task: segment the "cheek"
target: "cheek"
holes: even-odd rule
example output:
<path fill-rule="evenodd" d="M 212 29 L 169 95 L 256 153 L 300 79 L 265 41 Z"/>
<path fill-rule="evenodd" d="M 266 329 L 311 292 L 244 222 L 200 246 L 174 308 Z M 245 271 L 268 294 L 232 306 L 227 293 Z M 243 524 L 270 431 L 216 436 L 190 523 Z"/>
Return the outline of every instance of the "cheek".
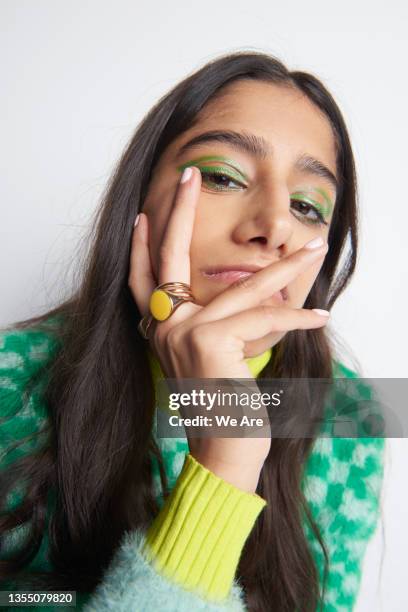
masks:
<path fill-rule="evenodd" d="M 220 214 L 218 217 L 211 213 L 211 207 L 205 205 L 200 201 L 197 207 L 192 236 L 191 240 L 190 253 L 192 268 L 199 267 L 208 264 L 219 263 L 219 259 L 218 250 L 223 243 L 225 245 L 227 229 Z"/>
<path fill-rule="evenodd" d="M 196 268 L 212 262 L 216 260 L 217 253 L 214 254 L 214 244 L 220 244 L 222 235 L 225 229 L 222 229 L 220 223 L 214 224 L 214 216 L 208 215 L 206 207 L 198 205 L 191 238 L 190 255 L 192 270 Z M 169 222 L 171 217 L 172 207 L 171 201 L 167 200 L 163 197 L 161 201 L 156 198 L 153 200 L 149 200 L 148 204 L 144 210 L 148 218 L 149 230 L 149 245 L 150 259 L 155 277 L 158 278 L 159 262 L 159 255 L 160 247 L 163 242 Z"/>

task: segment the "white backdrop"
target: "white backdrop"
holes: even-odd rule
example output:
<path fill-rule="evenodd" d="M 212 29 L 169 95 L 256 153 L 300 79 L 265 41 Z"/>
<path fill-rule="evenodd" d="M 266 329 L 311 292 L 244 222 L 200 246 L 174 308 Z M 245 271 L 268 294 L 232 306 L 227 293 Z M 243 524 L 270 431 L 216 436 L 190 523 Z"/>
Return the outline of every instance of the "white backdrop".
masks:
<path fill-rule="evenodd" d="M 407 125 L 408 91 L 406 74 L 408 6 L 403 0 L 330 3 L 326 1 L 296 2 L 246 1 L 156 2 L 81 0 L 1 0 L 0 15 L 3 95 L 0 102 L 2 184 L 1 189 L 0 327 L 36 314 L 70 293 L 70 269 L 113 166 L 140 119 L 154 102 L 180 79 L 218 54 L 241 49 L 266 51 L 278 56 L 292 69 L 308 70 L 323 80 L 338 102 L 348 123 L 356 157 L 360 190 L 361 239 L 358 269 L 351 284 L 333 308 L 330 325 L 341 342 L 345 362 L 358 363 L 366 377 L 407 377 L 406 272 L 408 215 L 407 176 Z M 408 560 L 407 497 L 405 475 L 408 457 L 406 440 L 388 440 L 389 454 L 383 504 L 385 542 L 379 529 L 368 550 L 357 612 L 400 612 L 408 608 L 408 597 L 404 583 Z M 383 549 L 384 559 L 379 587 L 380 556 Z"/>

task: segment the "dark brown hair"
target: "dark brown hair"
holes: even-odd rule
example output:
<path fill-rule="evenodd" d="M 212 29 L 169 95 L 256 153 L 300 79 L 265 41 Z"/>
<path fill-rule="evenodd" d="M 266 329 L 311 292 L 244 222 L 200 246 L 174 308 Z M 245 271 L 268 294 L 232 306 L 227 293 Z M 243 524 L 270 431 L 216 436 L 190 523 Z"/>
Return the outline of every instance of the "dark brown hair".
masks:
<path fill-rule="evenodd" d="M 26 545 L 12 558 L 0 563 L 1 578 L 26 584 L 30 576 L 46 585 L 89 592 L 97 586 L 125 530 L 149 525 L 159 510 L 152 492 L 151 457 L 158 457 L 164 488 L 168 486 L 160 453 L 153 439 L 154 390 L 144 342 L 136 331 L 140 315 L 128 286 L 130 248 L 135 214 L 141 210 L 154 166 L 168 145 L 197 121 L 197 113 L 228 84 L 241 79 L 269 82 L 302 91 L 331 123 L 336 147 L 339 190 L 328 239 L 329 251 L 304 306 L 330 308 L 348 283 L 355 267 L 357 240 L 355 164 L 347 130 L 338 106 L 322 83 L 314 75 L 298 71 L 291 72 L 277 59 L 265 53 L 244 51 L 220 56 L 188 76 L 158 101 L 138 126 L 111 177 L 95 219 L 88 252 L 77 289 L 57 307 L 37 317 L 14 324 L 14 328 L 32 327 L 50 330 L 45 321 L 60 316 L 63 324 L 53 328 L 58 348 L 54 356 L 29 382 L 28 390 L 40 379 L 48 380 L 43 391 L 49 417 L 46 442 L 40 449 L 17 461 L 0 475 L 0 496 L 3 500 L 17 478 L 27 483 L 27 491 L 20 505 L 0 518 L 0 531 L 4 533 L 15 527 L 31 523 Z M 315 438 L 300 439 L 272 439 L 271 451 L 263 467 L 257 492 L 268 501 L 246 543 L 236 572 L 244 590 L 249 611 L 315 611 L 321 597 L 318 572 L 301 525 L 305 515 L 323 550 L 327 572 L 328 555 L 301 490 L 302 470 Z M 261 377 L 331 378 L 333 349 L 325 328 L 290 331 L 277 345 Z M 23 571 L 36 554 L 47 529 L 54 572 L 48 576 Z M 47 497 L 52 491 L 56 506 L 47 524 Z M 349 246 L 341 266 L 339 259 L 348 238 Z"/>

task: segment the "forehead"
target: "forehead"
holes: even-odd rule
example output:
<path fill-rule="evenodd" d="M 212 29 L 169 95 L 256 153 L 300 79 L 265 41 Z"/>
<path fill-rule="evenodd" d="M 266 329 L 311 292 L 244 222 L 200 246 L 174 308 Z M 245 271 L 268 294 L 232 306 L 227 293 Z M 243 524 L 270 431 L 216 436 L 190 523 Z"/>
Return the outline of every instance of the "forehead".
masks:
<path fill-rule="evenodd" d="M 282 161 L 284 156 L 288 160 L 304 153 L 317 157 L 335 173 L 336 169 L 336 157 L 335 142 L 331 125 L 325 115 L 300 91 L 284 86 L 257 81 L 238 81 L 224 87 L 217 97 L 208 102 L 198 115 L 194 126 L 178 138 L 175 145 L 179 145 L 204 130 L 219 129 L 227 129 L 244 130 L 263 137 L 272 146 L 272 158 L 276 158 L 275 152 Z"/>

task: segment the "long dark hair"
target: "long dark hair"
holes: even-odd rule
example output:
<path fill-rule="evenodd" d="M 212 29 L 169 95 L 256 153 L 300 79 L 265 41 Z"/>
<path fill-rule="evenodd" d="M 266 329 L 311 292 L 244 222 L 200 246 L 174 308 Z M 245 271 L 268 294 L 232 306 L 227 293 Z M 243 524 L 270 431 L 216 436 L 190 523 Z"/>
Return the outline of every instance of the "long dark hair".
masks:
<path fill-rule="evenodd" d="M 56 340 L 56 352 L 27 383 L 27 391 L 46 379 L 42 391 L 49 415 L 45 442 L 40 448 L 10 465 L 1 475 L 0 498 L 4 499 L 17 479 L 27 483 L 27 492 L 19 505 L 0 517 L 0 531 L 4 533 L 18 526 L 30 525 L 28 540 L 15 556 L 0 563 L 1 578 L 26 584 L 30 576 L 48 585 L 90 592 L 97 586 L 124 531 L 138 527 L 147 528 L 159 510 L 152 492 L 151 459 L 157 457 L 164 488 L 168 491 L 162 458 L 151 434 L 154 411 L 154 389 L 145 344 L 136 330 L 141 316 L 128 287 L 130 247 L 135 215 L 142 207 L 154 166 L 168 145 L 196 122 L 198 112 L 228 84 L 241 79 L 270 82 L 302 91 L 331 122 L 337 155 L 337 173 L 340 185 L 328 239 L 328 253 L 304 306 L 330 309 L 347 284 L 355 268 L 357 239 L 355 164 L 347 130 L 339 108 L 326 88 L 314 75 L 298 71 L 290 72 L 278 59 L 265 53 L 240 51 L 218 57 L 185 78 L 158 101 L 141 122 L 113 172 L 96 215 L 87 256 L 81 271 L 81 280 L 71 297 L 45 314 L 13 324 L 14 329 L 34 328 L 51 331 Z M 300 439 L 272 439 L 271 451 L 263 467 L 257 491 L 268 502 L 246 542 L 237 571 L 249 611 L 315 611 L 322 597 L 318 570 L 302 528 L 302 517 L 306 517 L 324 553 L 324 576 L 327 572 L 328 554 L 301 490 L 302 470 L 315 438 Z M 332 378 L 333 346 L 325 328 L 289 332 L 277 345 L 261 377 L 310 378 Z M 48 575 L 25 571 L 27 565 L 35 556 L 47 529 L 53 572 Z M 47 500 L 51 494 L 55 505 L 51 516 L 47 518 Z M 340 268 L 340 257 L 348 239 L 349 244 Z M 49 325 L 53 317 L 64 324 Z"/>

